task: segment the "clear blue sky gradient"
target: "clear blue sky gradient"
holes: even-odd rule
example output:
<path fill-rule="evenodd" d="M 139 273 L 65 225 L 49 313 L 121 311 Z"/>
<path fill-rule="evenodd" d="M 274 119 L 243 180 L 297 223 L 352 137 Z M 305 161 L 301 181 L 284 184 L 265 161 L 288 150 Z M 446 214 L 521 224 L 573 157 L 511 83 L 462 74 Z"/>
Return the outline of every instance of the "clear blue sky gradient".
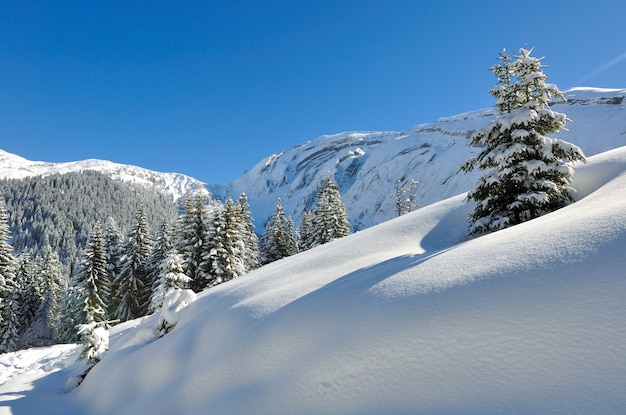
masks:
<path fill-rule="evenodd" d="M 163 171 L 185 173 L 208 183 L 228 184 L 267 156 L 321 135 L 354 130 L 407 130 L 417 124 L 494 105 L 488 91 L 496 81 L 488 70 L 504 47 L 513 52 L 525 44 L 535 47 L 535 56 L 545 56 L 547 79 L 563 90 L 576 86 L 626 87 L 626 1 L 551 1 L 547 2 L 358 0 L 308 1 L 21 1 L 0 1 L 0 148 L 29 159 L 58 162 L 97 158 Z"/>

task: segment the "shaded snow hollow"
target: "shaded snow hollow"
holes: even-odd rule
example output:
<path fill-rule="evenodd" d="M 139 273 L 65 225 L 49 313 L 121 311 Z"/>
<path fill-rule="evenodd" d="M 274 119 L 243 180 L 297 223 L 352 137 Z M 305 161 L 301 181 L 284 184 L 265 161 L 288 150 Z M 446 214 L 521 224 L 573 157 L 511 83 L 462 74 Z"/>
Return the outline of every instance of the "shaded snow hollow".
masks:
<path fill-rule="evenodd" d="M 9 404 L 14 414 L 37 413 L 44 393 L 61 413 L 90 414 L 296 414 L 419 414 L 584 413 L 604 414 L 626 413 L 626 255 L 626 146 L 591 158 L 586 166 L 578 166 L 575 184 L 581 200 L 552 214 L 490 235 L 466 240 L 466 216 L 472 207 L 463 203 L 463 195 L 435 204 L 329 244 L 271 264 L 242 277 L 202 293 L 178 314 L 178 325 L 160 340 L 153 337 L 157 315 L 127 323 L 111 329 L 111 351 L 91 372 L 81 387 L 66 395 L 56 391 L 46 379 L 58 381 L 76 371 L 72 366 L 50 375 L 39 371 L 30 391 L 23 385 L 32 379 L 21 373 L 0 386 L 0 404 Z M 11 392 L 13 400 L 1 402 Z"/>

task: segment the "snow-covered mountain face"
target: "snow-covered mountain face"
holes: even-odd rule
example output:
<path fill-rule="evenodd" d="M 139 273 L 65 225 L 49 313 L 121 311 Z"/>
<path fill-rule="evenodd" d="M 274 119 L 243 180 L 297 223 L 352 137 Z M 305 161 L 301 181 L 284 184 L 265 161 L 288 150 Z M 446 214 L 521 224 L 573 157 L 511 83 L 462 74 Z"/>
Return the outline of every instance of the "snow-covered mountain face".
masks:
<path fill-rule="evenodd" d="M 320 137 L 264 159 L 240 178 L 225 186 L 210 186 L 213 195 L 222 198 L 229 196 L 234 198 L 243 192 L 247 194 L 258 232 L 262 232 L 265 221 L 271 214 L 279 197 L 287 215 L 291 215 L 298 226 L 303 210 L 312 209 L 316 192 L 325 176 L 330 173 L 340 188 L 353 229 L 360 230 L 396 217 L 396 190 L 399 180 L 402 185 L 412 178 L 420 182 L 415 195 L 418 208 L 470 190 L 483 172 L 477 171 L 467 174 L 458 171 L 459 167 L 473 155 L 474 150 L 465 146 L 472 132 L 487 125 L 498 114 L 494 108 L 442 118 L 433 123 L 417 125 L 407 132 L 348 132 Z M 624 109 L 626 89 L 575 88 L 565 92 L 567 102 L 554 104 L 552 109 L 566 114 L 573 122 L 557 137 L 579 145 L 587 157 L 626 144 L 626 113 Z"/>
<path fill-rule="evenodd" d="M 45 176 L 57 173 L 61 174 L 88 170 L 95 171 L 108 175 L 115 180 L 134 183 L 147 187 L 155 187 L 172 196 L 173 201 L 177 201 L 188 192 L 198 189 L 204 189 L 204 183 L 191 177 L 177 173 L 161 173 L 134 166 L 115 163 L 109 161 L 92 159 L 74 162 L 58 163 L 31 161 L 10 153 L 0 150 L 0 178 L 18 179 L 35 176 Z"/>
<path fill-rule="evenodd" d="M 428 205 L 471 189 L 482 172 L 477 171 L 467 174 L 459 172 L 459 167 L 473 155 L 475 150 L 467 147 L 467 141 L 472 132 L 487 125 L 498 113 L 492 108 L 441 118 L 434 123 L 417 125 L 408 131 L 394 132 L 348 132 L 332 135 L 326 135 L 265 158 L 240 178 L 227 185 L 207 185 L 213 196 L 222 199 L 246 193 L 257 228 L 257 232 L 262 233 L 265 222 L 270 217 L 279 197 L 286 212 L 299 225 L 302 212 L 313 207 L 317 191 L 325 176 L 330 173 L 335 183 L 339 186 L 354 230 L 360 230 L 396 217 L 396 188 L 412 179 L 420 182 L 415 194 L 417 207 Z M 625 89 L 574 88 L 565 92 L 567 103 L 555 103 L 552 109 L 566 114 L 572 121 L 558 137 L 578 145 L 588 157 L 626 144 Z M 189 191 L 204 188 L 204 183 L 183 174 L 156 172 L 138 167 L 97 160 L 62 163 L 33 162 L 0 150 L 0 177 L 13 178 L 88 170 L 94 170 L 109 174 L 112 178 L 161 188 L 177 200 Z"/>

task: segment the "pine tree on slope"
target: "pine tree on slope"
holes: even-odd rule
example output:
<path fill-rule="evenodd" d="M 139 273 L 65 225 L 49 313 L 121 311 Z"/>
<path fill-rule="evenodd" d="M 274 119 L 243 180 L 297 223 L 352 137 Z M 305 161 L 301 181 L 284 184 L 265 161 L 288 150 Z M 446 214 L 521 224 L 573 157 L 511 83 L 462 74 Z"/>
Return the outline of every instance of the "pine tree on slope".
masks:
<path fill-rule="evenodd" d="M 549 104 L 552 97 L 564 100 L 562 92 L 554 85 L 545 83 L 547 78 L 542 71 L 542 58 L 530 57 L 532 50 L 520 49 L 520 54 L 512 64 L 506 53 L 500 54 L 500 64 L 489 69 L 496 74 L 499 84 L 489 92 L 498 100 L 496 106 L 501 114 L 494 122 L 471 135 L 468 146 L 484 148 L 481 152 L 462 166 L 461 170 L 468 172 L 476 167 L 488 171 L 468 194 L 467 199 L 476 201 L 476 207 L 470 215 L 470 234 L 478 234 L 495 231 L 527 221 L 558 209 L 572 202 L 574 190 L 570 186 L 575 172 L 570 162 L 585 161 L 584 155 L 578 147 L 562 140 L 550 138 L 547 134 L 556 133 L 565 128 L 567 117 L 550 109 Z"/>
<path fill-rule="evenodd" d="M 273 213 L 266 224 L 264 233 L 260 239 L 260 243 L 261 260 L 263 265 L 295 254 L 296 245 L 293 227 L 290 227 L 279 197 Z"/>
<path fill-rule="evenodd" d="M 30 347 L 50 345 L 57 341 L 59 328 L 58 324 L 62 307 L 63 292 L 67 284 L 67 280 L 63 273 L 58 254 L 48 246 L 44 250 L 43 258 L 39 259 L 36 273 L 36 277 L 33 281 L 33 285 L 40 286 L 41 297 L 39 304 L 31 323 L 24 332 L 21 341 L 22 347 Z"/>
<path fill-rule="evenodd" d="M 238 216 L 238 220 L 242 225 L 242 238 L 245 246 L 244 263 L 246 272 L 258 268 L 261 264 L 259 248 L 259 237 L 256 235 L 254 223 L 250 210 L 246 194 L 242 193 L 236 205 Z"/>
<path fill-rule="evenodd" d="M 350 224 L 347 218 L 347 212 L 345 206 L 342 201 L 339 189 L 333 182 L 329 173 L 325 179 L 323 184 L 317 195 L 318 200 L 312 213 L 311 230 L 311 247 L 317 246 L 350 235 Z"/>
<path fill-rule="evenodd" d="M 155 287 L 151 296 L 150 311 L 154 312 L 158 310 L 163 306 L 163 302 L 166 297 L 171 291 L 179 289 L 188 289 L 191 279 L 183 273 L 183 260 L 173 247 L 168 252 L 162 261 L 159 267 L 159 273 L 155 281 Z"/>
<path fill-rule="evenodd" d="M 16 281 L 17 262 L 14 256 L 12 247 L 7 241 L 9 240 L 8 217 L 5 208 L 4 203 L 0 203 L 0 353 L 15 351 L 19 346 L 18 342 L 21 320 L 19 298 L 19 288 Z"/>
<path fill-rule="evenodd" d="M 117 279 L 121 271 L 122 265 L 122 260 L 124 253 L 124 238 L 115 220 L 109 216 L 103 235 L 104 239 L 104 245 L 106 256 L 106 265 L 111 294 L 108 303 L 107 315 L 114 316 L 119 305 L 119 301 L 117 295 L 118 290 Z"/>
<path fill-rule="evenodd" d="M 81 308 L 79 319 L 79 324 L 87 324 L 106 321 L 109 319 L 107 313 L 107 302 L 110 295 L 110 288 L 106 264 L 106 255 L 101 228 L 97 225 L 94 233 L 86 248 L 84 256 L 79 273 L 78 282 L 81 291 L 80 298 Z"/>
<path fill-rule="evenodd" d="M 159 283 L 158 279 L 162 271 L 161 268 L 163 262 L 167 257 L 174 246 L 172 239 L 170 225 L 163 219 L 155 235 L 154 242 L 146 263 L 146 274 L 147 272 L 146 284 L 150 291 L 151 297 Z M 151 299 L 149 304 L 152 304 Z"/>
<path fill-rule="evenodd" d="M 35 275 L 35 267 L 28 253 L 23 253 L 18 260 L 18 267 L 16 273 L 16 279 L 20 288 L 20 300 L 22 324 L 19 336 L 23 336 L 24 332 L 28 329 L 33 322 L 36 313 L 42 303 L 44 290 Z M 22 340 L 20 343 L 23 344 Z"/>
<path fill-rule="evenodd" d="M 205 288 L 209 288 L 245 274 L 245 246 L 242 236 L 243 226 L 239 221 L 240 217 L 234 204 L 231 198 L 228 198 L 222 209 L 214 211 L 213 218 L 208 237 L 203 258 L 203 268 L 208 270 L 210 278 L 206 283 Z"/>
<path fill-rule="evenodd" d="M 76 274 L 71 277 L 69 282 L 63 293 L 63 300 L 61 304 L 56 327 L 55 340 L 59 343 L 74 343 L 78 341 L 78 325 L 82 324 L 81 318 L 83 307 L 81 300 L 83 291 L 78 280 L 79 276 Z"/>
<path fill-rule="evenodd" d="M 314 245 L 313 234 L 313 216 L 312 212 L 308 211 L 304 211 L 302 214 L 301 224 L 298 230 L 297 235 L 297 249 L 300 251 L 304 251 L 310 249 Z"/>
<path fill-rule="evenodd" d="M 152 243 L 143 207 L 142 205 L 137 212 L 135 224 L 129 233 L 125 248 L 125 254 L 122 263 L 122 268 L 116 281 L 118 288 L 116 295 L 119 301 L 119 303 L 116 313 L 115 318 L 123 322 L 147 315 L 148 310 L 149 296 L 150 294 L 149 289 L 146 285 L 146 272 L 145 267 L 151 248 Z"/>
<path fill-rule="evenodd" d="M 179 218 L 177 233 L 177 247 L 183 261 L 184 267 L 184 273 L 191 278 L 190 287 L 193 291 L 197 293 L 203 290 L 206 286 L 206 282 L 209 278 L 208 272 L 200 266 L 203 261 L 204 247 L 208 232 L 207 227 L 209 211 L 205 205 L 207 198 L 202 195 L 197 195 L 194 197 L 187 196 L 183 204 L 184 212 Z"/>

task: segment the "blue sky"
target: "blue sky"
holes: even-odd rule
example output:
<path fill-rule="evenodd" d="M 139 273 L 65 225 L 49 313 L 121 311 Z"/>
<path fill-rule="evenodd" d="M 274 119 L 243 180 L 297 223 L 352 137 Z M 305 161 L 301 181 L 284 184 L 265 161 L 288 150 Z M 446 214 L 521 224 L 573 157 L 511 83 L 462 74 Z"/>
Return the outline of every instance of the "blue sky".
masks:
<path fill-rule="evenodd" d="M 494 105 L 488 91 L 496 80 L 488 70 L 503 47 L 512 52 L 525 44 L 535 47 L 535 56 L 545 56 L 547 79 L 563 90 L 576 86 L 626 88 L 626 1 L 556 1 L 531 4 L 496 1 L 340 1 L 49 1 L 0 1 L 0 148 L 28 159 L 58 162 L 97 158 L 163 171 L 184 173 L 209 183 L 229 183 L 267 156 L 321 135 L 353 130 L 401 130 L 442 117 Z"/>

